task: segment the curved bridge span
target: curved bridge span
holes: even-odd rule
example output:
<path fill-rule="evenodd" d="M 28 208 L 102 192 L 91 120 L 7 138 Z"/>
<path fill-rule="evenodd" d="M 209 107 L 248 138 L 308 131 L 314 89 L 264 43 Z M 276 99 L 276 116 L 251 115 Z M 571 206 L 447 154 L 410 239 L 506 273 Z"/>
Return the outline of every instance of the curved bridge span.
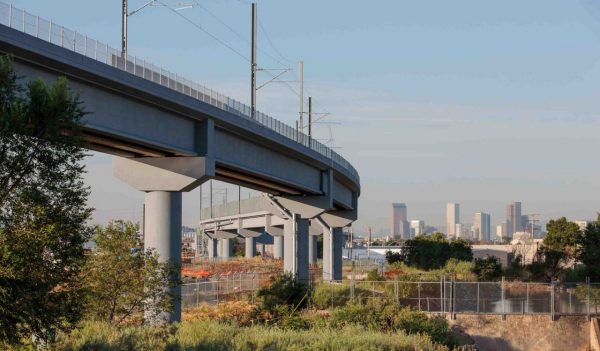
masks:
<path fill-rule="evenodd" d="M 360 179 L 357 171 L 349 162 L 329 148 L 299 131 L 258 111 L 252 112 L 248 106 L 133 56 L 121 57 L 119 52 L 95 40 L 0 2 L 0 53 L 12 55 L 19 75 L 25 78 L 52 81 L 61 76 L 68 78 L 71 89 L 78 93 L 88 114 L 85 120 L 85 135 L 90 149 L 113 155 L 113 175 L 145 194 L 145 245 L 158 251 L 162 259 L 181 263 L 181 192 L 189 191 L 211 178 L 243 186 L 269 194 L 269 208 L 283 220 L 284 236 L 293 261 L 285 267 L 300 279 L 306 279 L 304 266 L 308 264 L 304 250 L 308 245 L 309 220 L 316 219 L 331 232 L 338 232 L 357 218 L 357 206 L 360 193 Z M 180 305 L 168 318 L 176 320 L 180 319 Z"/>

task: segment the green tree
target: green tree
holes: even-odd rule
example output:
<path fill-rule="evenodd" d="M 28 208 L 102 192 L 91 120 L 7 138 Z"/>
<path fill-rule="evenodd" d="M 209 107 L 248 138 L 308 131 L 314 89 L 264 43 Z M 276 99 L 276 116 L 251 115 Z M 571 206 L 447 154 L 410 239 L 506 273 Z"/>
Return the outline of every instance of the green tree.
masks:
<path fill-rule="evenodd" d="M 490 281 L 495 280 L 502 276 L 502 267 L 497 257 L 493 256 L 488 256 L 484 258 L 475 258 L 473 268 L 473 273 L 476 274 L 478 281 Z"/>
<path fill-rule="evenodd" d="M 131 222 L 121 221 L 112 221 L 105 227 L 97 226 L 94 233 L 95 250 L 86 263 L 83 276 L 86 288 L 86 300 L 88 315 L 93 319 L 106 321 L 113 324 L 120 324 L 124 322 L 134 323 L 142 321 L 144 310 L 150 306 L 146 313 L 150 312 L 154 315 L 146 315 L 147 318 L 154 319 L 160 314 L 170 312 L 173 307 L 174 297 L 170 289 L 180 284 L 177 272 L 180 267 L 175 267 L 167 263 L 159 262 L 157 252 L 150 250 L 144 252 L 138 225 Z"/>
<path fill-rule="evenodd" d="M 413 239 L 407 240 L 403 245 L 401 254 L 402 260 L 405 264 L 427 270 L 441 268 L 447 263 L 449 259 L 454 258 L 460 261 L 471 261 L 473 256 L 469 243 L 461 239 L 449 242 L 442 233 L 434 233 L 430 235 L 421 235 L 417 236 Z"/>
<path fill-rule="evenodd" d="M 21 85 L 10 57 L 0 55 L 0 343 L 15 344 L 32 335 L 39 340 L 50 341 L 57 330 L 68 330 L 79 319 L 82 309 L 80 285 L 77 278 L 84 260 L 83 244 L 89 239 L 90 231 L 86 224 L 92 210 L 86 206 L 89 190 L 81 180 L 85 170 L 81 162 L 85 156 L 81 130 L 81 118 L 85 115 L 78 98 L 69 91 L 66 79 L 61 78 L 49 86 L 39 79 Z"/>
<path fill-rule="evenodd" d="M 449 242 L 450 248 L 450 258 L 454 258 L 460 261 L 469 261 L 469 262 L 473 260 L 473 254 L 470 243 L 462 238 L 457 239 Z"/>
<path fill-rule="evenodd" d="M 544 264 L 546 276 L 551 279 L 557 278 L 566 265 L 575 259 L 577 238 L 581 235 L 580 227 L 575 223 L 569 221 L 564 217 L 554 220 L 550 220 L 547 225 L 547 234 L 543 241 L 540 252 L 544 259 Z"/>
<path fill-rule="evenodd" d="M 577 247 L 578 245 L 577 257 L 585 266 L 585 270 L 587 275 L 591 280 L 596 282 L 600 281 L 600 214 L 598 214 L 597 222 L 589 223 L 585 229 L 577 239 Z"/>

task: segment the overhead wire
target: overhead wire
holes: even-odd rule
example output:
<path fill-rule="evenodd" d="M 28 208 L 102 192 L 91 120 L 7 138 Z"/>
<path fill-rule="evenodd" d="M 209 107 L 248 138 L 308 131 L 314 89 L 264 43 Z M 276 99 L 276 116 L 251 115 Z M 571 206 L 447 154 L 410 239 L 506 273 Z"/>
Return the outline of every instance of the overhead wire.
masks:
<path fill-rule="evenodd" d="M 251 60 L 231 45 L 205 29 L 200 25 L 171 6 L 159 0 L 156 0 L 157 3 L 166 8 L 187 22 L 213 39 L 246 61 L 251 63 Z M 192 1 L 231 32 L 246 43 L 251 44 L 248 40 L 204 6 L 203 6 L 196 0 Z M 274 74 L 268 70 L 262 70 L 274 79 L 273 80 L 283 84 L 288 90 L 298 97 L 300 97 L 300 93 L 290 85 L 290 83 L 279 78 Z M 259 26 L 269 44 L 276 54 L 289 63 L 293 62 L 288 59 L 277 49 L 268 35 L 263 25 L 258 21 Z M 316 105 L 325 112 L 318 118 L 312 123 L 316 123 L 331 114 L 323 105 L 316 101 Z M 265 51 L 259 48 L 260 52 L 266 55 L 284 67 L 288 66 Z M 303 97 L 303 102 L 307 105 L 308 99 Z M 236 0 L 241 3 L 250 4 L 250 3 L 239 0 Z M 305 86 L 305 90 L 310 93 Z"/>

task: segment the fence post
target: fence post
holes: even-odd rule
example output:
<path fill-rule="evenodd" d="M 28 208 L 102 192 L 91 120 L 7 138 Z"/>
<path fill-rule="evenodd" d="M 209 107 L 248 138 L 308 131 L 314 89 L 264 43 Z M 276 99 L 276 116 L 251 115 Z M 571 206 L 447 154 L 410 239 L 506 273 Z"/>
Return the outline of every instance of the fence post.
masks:
<path fill-rule="evenodd" d="M 355 262 L 356 261 L 352 260 L 352 265 L 351 284 L 350 290 L 351 296 L 351 301 L 354 302 L 355 286 Z"/>
<path fill-rule="evenodd" d="M 591 321 L 590 304 L 590 277 L 586 277 L 587 293 L 587 317 L 588 321 Z"/>
<path fill-rule="evenodd" d="M 505 278 L 506 277 L 502 276 L 501 285 L 501 296 L 502 314 L 502 320 L 506 320 L 505 307 Z"/>
<path fill-rule="evenodd" d="M 554 300 L 555 296 L 554 285 L 555 283 L 553 278 L 550 285 L 551 293 L 550 304 L 551 302 L 550 311 L 550 316 L 552 321 L 554 321 Z"/>
<path fill-rule="evenodd" d="M 526 313 L 529 313 L 529 283 L 526 283 L 526 304 L 525 309 Z"/>
<path fill-rule="evenodd" d="M 444 292 L 445 278 L 446 277 L 442 276 L 440 278 L 440 311 L 444 316 L 445 314 L 445 296 Z"/>
<path fill-rule="evenodd" d="M 420 312 L 422 310 L 421 305 L 421 284 L 422 283 L 418 282 L 418 304 Z"/>
<path fill-rule="evenodd" d="M 451 318 L 454 320 L 456 320 L 456 283 L 455 281 L 456 277 L 454 274 L 452 277 L 452 293 L 451 291 L 452 297 L 452 303 Z"/>
<path fill-rule="evenodd" d="M 200 287 L 200 282 L 197 282 L 196 293 L 196 307 L 200 306 L 199 305 L 199 301 Z"/>
<path fill-rule="evenodd" d="M 477 282 L 477 313 L 481 312 L 480 311 L 480 282 Z"/>

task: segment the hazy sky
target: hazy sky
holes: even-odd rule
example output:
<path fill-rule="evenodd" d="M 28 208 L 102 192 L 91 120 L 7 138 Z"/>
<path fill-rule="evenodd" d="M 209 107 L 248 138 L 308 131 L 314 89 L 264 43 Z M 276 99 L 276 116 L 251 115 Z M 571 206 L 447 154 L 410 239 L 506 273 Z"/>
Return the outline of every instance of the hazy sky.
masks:
<path fill-rule="evenodd" d="M 600 139 L 600 3 L 593 1 L 366 1 L 260 0 L 258 4 L 259 21 L 269 37 L 259 30 L 259 67 L 267 68 L 296 67 L 297 60 L 304 59 L 306 85 L 322 112 L 324 106 L 332 114 L 327 123 L 315 127 L 321 139 L 335 138 L 332 145 L 360 171 L 362 186 L 358 231 L 373 225 L 376 233 L 387 230 L 391 202 L 407 202 L 409 217 L 443 227 L 446 201 L 462 203 L 461 220 L 469 224 L 475 211 L 491 212 L 493 225 L 505 217 L 505 204 L 510 201 L 523 201 L 523 213 L 541 213 L 544 220 L 563 214 L 573 219 L 593 218 L 600 209 L 600 164 L 598 154 Z M 129 52 L 241 100 L 249 102 L 249 64 L 244 59 L 162 7 L 150 7 L 130 18 Z M 12 4 L 119 48 L 120 42 L 120 0 L 14 0 Z M 101 223 L 116 217 L 139 218 L 143 195 L 112 177 L 110 156 L 95 154 L 89 158 L 87 182 L 93 188 L 91 203 L 96 209 L 94 220 Z M 249 56 L 250 5 L 244 0 L 199 0 L 203 7 L 181 11 L 245 56 Z M 292 125 L 297 115 L 298 98 L 282 84 L 270 84 L 258 92 L 258 109 Z M 184 224 L 194 225 L 198 217 L 198 191 L 184 196 Z M 147 0 L 129 0 L 132 10 Z M 296 80 L 295 70 L 284 76 L 286 80 Z M 259 81 L 266 81 L 268 76 L 262 72 Z M 212 13 L 231 28 L 212 18 Z M 187 0 L 170 0 L 173 5 Z M 272 42 L 282 58 L 268 43 Z"/>

